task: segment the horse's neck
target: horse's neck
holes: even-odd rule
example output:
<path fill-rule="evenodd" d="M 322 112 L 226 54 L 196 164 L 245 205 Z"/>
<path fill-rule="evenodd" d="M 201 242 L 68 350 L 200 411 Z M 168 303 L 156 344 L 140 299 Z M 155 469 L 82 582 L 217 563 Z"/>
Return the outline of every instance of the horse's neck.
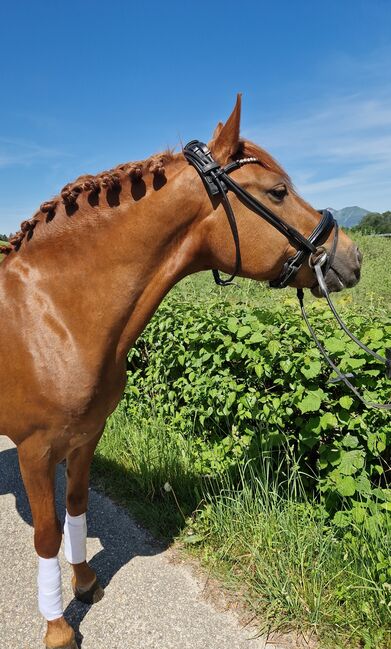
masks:
<path fill-rule="evenodd" d="M 57 246 L 54 239 L 31 257 L 39 276 L 40 300 L 46 299 L 51 317 L 66 327 L 77 347 L 88 347 L 92 355 L 96 346 L 96 357 L 107 355 L 122 359 L 165 295 L 180 278 L 201 268 L 197 261 L 200 241 L 193 219 L 199 208 L 199 199 L 185 195 L 183 181 L 178 183 L 174 176 L 158 191 L 148 190 L 146 196 L 137 201 L 125 200 L 116 208 L 103 207 L 101 216 L 98 208 L 81 208 L 79 216 L 73 217 L 76 235 L 72 236 L 72 224 Z M 24 265 L 22 250 L 14 256 L 20 255 L 20 264 Z"/>

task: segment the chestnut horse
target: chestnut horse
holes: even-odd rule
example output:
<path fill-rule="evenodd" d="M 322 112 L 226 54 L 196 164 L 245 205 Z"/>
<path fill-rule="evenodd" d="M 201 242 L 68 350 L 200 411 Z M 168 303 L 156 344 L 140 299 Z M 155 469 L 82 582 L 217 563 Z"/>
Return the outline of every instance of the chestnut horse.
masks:
<path fill-rule="evenodd" d="M 186 275 L 211 268 L 231 273 L 235 266 L 235 247 L 222 202 L 210 198 L 197 171 L 185 159 L 183 154 L 166 152 L 139 163 L 129 163 L 95 176 L 84 176 L 66 186 L 58 197 L 45 204 L 15 235 L 0 267 L 0 306 L 1 328 L 0 353 L 0 434 L 9 436 L 17 447 L 20 466 L 33 517 L 35 548 L 42 566 L 40 608 L 47 620 L 46 647 L 77 647 L 73 629 L 67 624 L 59 608 L 61 584 L 56 562 L 63 535 L 55 510 L 54 481 L 56 463 L 66 460 L 67 487 L 66 506 L 76 550 L 68 552 L 73 568 L 73 586 L 76 597 L 93 603 L 103 595 L 95 574 L 85 560 L 85 514 L 87 507 L 90 463 L 107 418 L 119 402 L 125 386 L 127 353 L 170 288 Z M 319 213 L 298 196 L 285 172 L 266 151 L 239 136 L 241 96 L 225 125 L 219 122 L 209 146 L 219 164 L 247 156 L 255 156 L 261 164 L 245 166 L 234 171 L 232 177 L 307 238 L 320 219 Z M 286 238 L 232 195 L 231 203 L 236 215 L 241 249 L 241 276 L 261 281 L 277 278 L 286 260 L 296 251 Z M 361 258 L 355 244 L 341 232 L 335 256 L 339 279 L 331 268 L 325 277 L 330 291 L 357 283 Z M 294 280 L 295 287 L 314 287 L 316 283 L 313 270 L 305 263 Z M 331 247 L 331 234 L 324 247 Z"/>

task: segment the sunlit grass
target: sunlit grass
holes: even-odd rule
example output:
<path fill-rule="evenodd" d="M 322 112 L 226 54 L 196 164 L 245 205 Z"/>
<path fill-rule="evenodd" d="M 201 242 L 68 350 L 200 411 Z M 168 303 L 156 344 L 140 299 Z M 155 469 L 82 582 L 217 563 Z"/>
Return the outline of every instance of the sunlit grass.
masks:
<path fill-rule="evenodd" d="M 143 418 L 138 421 L 131 421 L 120 406 L 110 418 L 94 459 L 93 471 L 95 483 L 131 509 L 137 515 L 138 519 L 160 537 L 171 540 L 185 524 L 185 520 L 202 499 L 201 478 L 194 469 L 194 460 L 196 452 L 194 441 L 166 427 L 152 416 L 148 424 Z M 170 485 L 181 504 L 180 508 L 174 503 L 172 494 L 165 485 Z"/>
<path fill-rule="evenodd" d="M 391 257 L 391 239 L 354 233 L 353 238 L 362 251 L 364 256 L 360 282 L 353 288 L 333 295 L 333 300 L 338 304 L 349 304 L 365 310 L 390 309 L 391 299 L 391 273 L 387 271 L 387 264 Z M 262 304 L 264 308 L 284 306 L 285 302 L 296 301 L 296 290 L 289 287 L 283 290 L 271 289 L 265 284 L 242 278 L 235 279 L 235 286 L 225 287 L 216 287 L 211 273 L 204 272 L 186 278 L 179 283 L 173 290 L 175 296 L 186 302 L 206 302 L 219 296 L 221 300 L 251 305 L 257 305 Z M 308 290 L 307 300 L 314 299 Z"/>
<path fill-rule="evenodd" d="M 355 528 L 346 536 L 330 522 L 321 506 L 307 497 L 301 485 L 300 475 L 293 474 L 288 481 L 281 481 L 277 471 L 269 472 L 265 458 L 258 466 L 249 466 L 242 474 L 238 484 L 226 484 L 219 493 L 211 494 L 207 500 L 208 504 L 195 517 L 193 525 L 194 534 L 199 537 L 197 553 L 205 564 L 221 577 L 230 589 L 244 591 L 248 606 L 256 613 L 262 633 L 293 630 L 307 637 L 316 636 L 323 647 L 365 647 L 370 649 L 391 647 L 391 585 L 379 579 L 381 561 L 387 561 L 391 551 L 391 526 L 386 524 L 375 534 L 370 535 L 364 528 Z"/>
<path fill-rule="evenodd" d="M 364 647 L 368 649 L 388 649 L 391 645 L 391 586 L 384 577 L 391 548 L 391 526 L 384 523 L 374 534 L 354 525 L 347 534 L 330 522 L 323 508 L 306 494 L 297 465 L 289 463 L 289 451 L 278 466 L 266 454 L 245 464 L 238 470 L 212 476 L 202 476 L 194 469 L 197 450 L 193 439 L 165 426 L 151 415 L 150 423 L 131 422 L 120 407 L 110 419 L 94 462 L 93 476 L 96 483 L 125 505 L 153 532 L 167 541 L 177 538 L 188 552 L 194 555 L 238 597 L 243 599 L 258 618 L 260 632 L 296 630 L 308 637 L 315 636 L 323 647 Z"/>

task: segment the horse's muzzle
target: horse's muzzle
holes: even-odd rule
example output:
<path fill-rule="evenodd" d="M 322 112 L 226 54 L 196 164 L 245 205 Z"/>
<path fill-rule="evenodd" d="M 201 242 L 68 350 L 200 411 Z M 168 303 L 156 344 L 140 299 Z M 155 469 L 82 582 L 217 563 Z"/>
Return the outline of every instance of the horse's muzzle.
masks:
<path fill-rule="evenodd" d="M 363 257 L 361 252 L 356 245 L 352 245 L 349 249 L 342 252 L 337 251 L 330 267 L 325 277 L 326 284 L 329 292 L 339 292 L 346 288 L 350 288 L 356 285 L 360 278 L 362 261 Z M 316 285 L 310 290 L 316 297 L 323 297 L 318 285 Z"/>

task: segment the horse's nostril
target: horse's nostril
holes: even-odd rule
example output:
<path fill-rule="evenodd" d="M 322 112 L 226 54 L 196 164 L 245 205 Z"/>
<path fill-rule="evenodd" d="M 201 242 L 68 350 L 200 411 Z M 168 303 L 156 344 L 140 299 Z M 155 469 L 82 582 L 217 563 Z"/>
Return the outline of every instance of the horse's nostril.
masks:
<path fill-rule="evenodd" d="M 357 246 L 355 246 L 355 252 L 354 256 L 355 262 L 355 266 L 352 270 L 354 275 L 355 281 L 354 279 L 354 284 L 358 282 L 360 278 L 361 272 L 361 267 L 363 256 L 361 252 Z"/>

